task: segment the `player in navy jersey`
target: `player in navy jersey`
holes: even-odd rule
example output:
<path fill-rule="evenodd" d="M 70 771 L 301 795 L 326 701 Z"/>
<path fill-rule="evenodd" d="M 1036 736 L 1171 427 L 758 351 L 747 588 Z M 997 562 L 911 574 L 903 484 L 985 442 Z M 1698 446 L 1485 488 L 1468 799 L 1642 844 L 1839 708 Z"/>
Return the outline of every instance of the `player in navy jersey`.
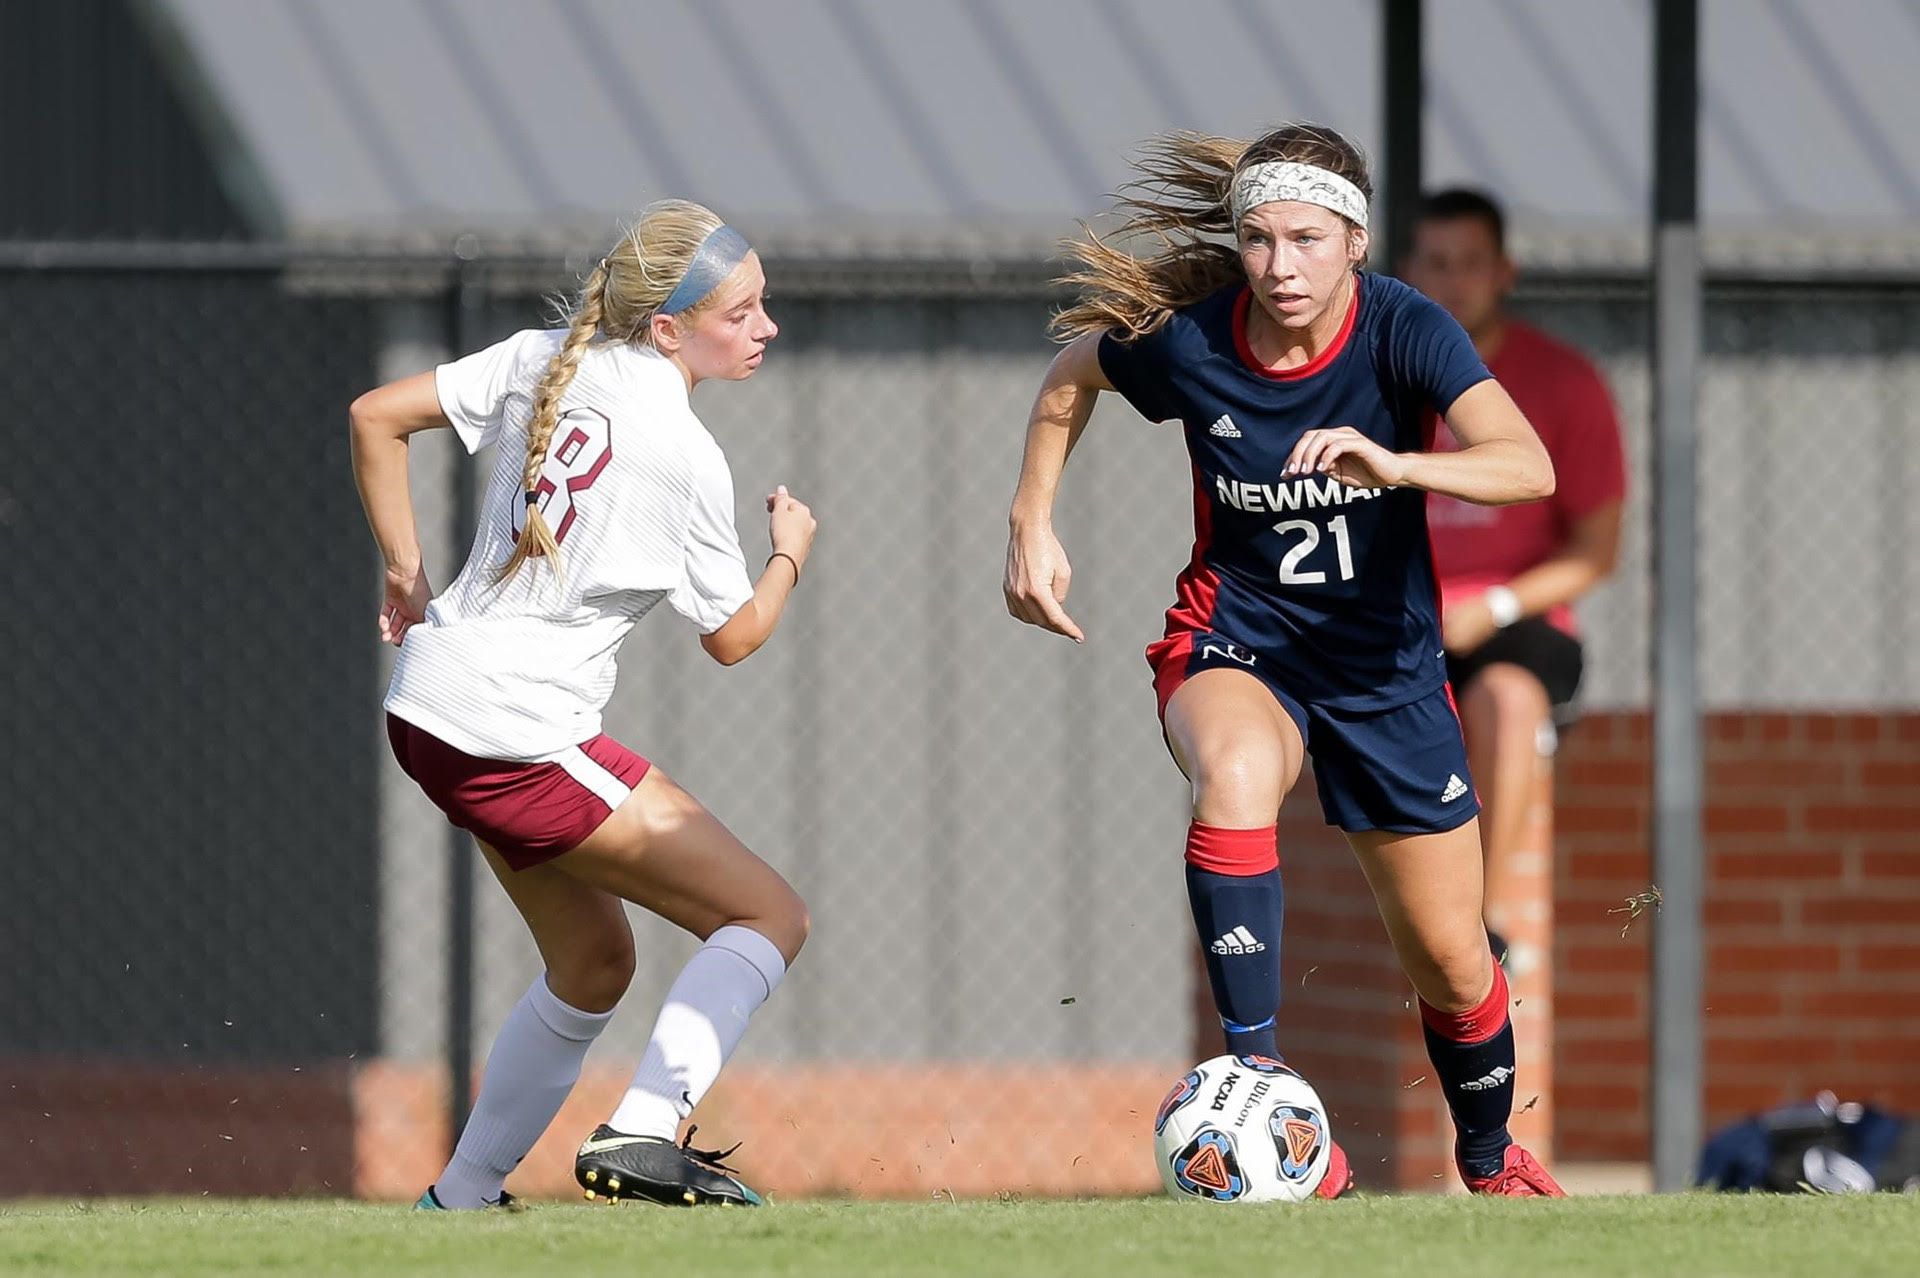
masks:
<path fill-rule="evenodd" d="M 1424 506 L 1429 491 L 1491 506 L 1540 499 L 1553 492 L 1552 465 L 1533 430 L 1478 357 L 1467 335 L 1440 307 L 1399 282 L 1366 273 L 1370 182 L 1360 152 L 1331 129 L 1288 124 L 1251 143 L 1175 133 L 1147 145 L 1122 233 L 1165 245 L 1159 256 L 1140 260 L 1090 232 L 1075 246 L 1082 299 L 1055 318 L 1056 335 L 1070 339 L 1049 369 L 1030 419 L 1021 479 L 1013 502 L 1005 595 L 1015 617 L 1082 641 L 1064 606 L 1071 572 L 1050 521 L 1060 475 L 1101 390 L 1117 390 L 1149 420 L 1180 423 L 1194 467 L 1196 540 L 1162 639 L 1147 649 L 1167 742 L 1193 793 L 1186 873 L 1191 905 L 1230 1051 L 1275 1056 L 1282 899 L 1275 830 L 1278 810 L 1311 755 L 1325 817 L 1348 835 L 1418 999 L 1430 1055 L 1455 1120 L 1457 1165 L 1469 1190 L 1504 1196 L 1559 1196 L 1558 1185 L 1507 1133 L 1515 1079 L 1507 990 L 1482 931 L 1482 858 L 1475 796 L 1449 691 Z M 1443 416 L 1462 447 L 1433 454 L 1422 422 L 1430 408 Z M 1334 1197 L 1351 1182 L 1341 1154 L 1319 1192 Z"/>

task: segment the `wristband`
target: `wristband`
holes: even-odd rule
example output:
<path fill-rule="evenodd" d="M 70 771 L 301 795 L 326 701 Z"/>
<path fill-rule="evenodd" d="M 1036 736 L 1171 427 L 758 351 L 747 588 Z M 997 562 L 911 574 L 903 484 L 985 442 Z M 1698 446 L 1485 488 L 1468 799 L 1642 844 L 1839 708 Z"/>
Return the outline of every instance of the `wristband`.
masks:
<path fill-rule="evenodd" d="M 798 561 L 791 555 L 786 552 L 774 552 L 767 561 L 769 565 L 776 559 L 786 559 L 792 567 L 795 575 L 795 587 L 799 584 L 801 573 Z"/>
<path fill-rule="evenodd" d="M 1497 628 L 1503 629 L 1517 622 L 1523 616 L 1523 607 L 1516 593 L 1506 585 L 1495 585 L 1484 592 L 1482 598 Z"/>

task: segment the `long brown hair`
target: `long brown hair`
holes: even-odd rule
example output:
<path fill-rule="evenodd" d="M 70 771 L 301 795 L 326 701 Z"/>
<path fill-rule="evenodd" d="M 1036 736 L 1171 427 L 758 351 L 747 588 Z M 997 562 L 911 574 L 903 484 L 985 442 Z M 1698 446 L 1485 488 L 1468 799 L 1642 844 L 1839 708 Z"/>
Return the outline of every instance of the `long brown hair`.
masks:
<path fill-rule="evenodd" d="M 684 275 L 704 238 L 723 223 L 719 216 L 701 205 L 681 200 L 665 200 L 649 205 L 590 274 L 566 316 L 567 337 L 534 392 L 522 478 L 523 492 L 534 492 L 559 418 L 559 406 L 589 348 L 600 342 L 651 343 L 651 319 Z M 538 504 L 526 504 L 524 528 L 508 560 L 494 571 L 494 584 L 509 581 L 530 557 L 545 556 L 558 570 L 558 545 Z M 701 311 L 704 301 L 679 314 L 687 319 Z"/>
<path fill-rule="evenodd" d="M 1124 220 L 1106 237 L 1082 222 L 1082 234 L 1063 246 L 1072 268 L 1055 282 L 1079 291 L 1079 299 L 1053 315 L 1047 330 L 1056 340 L 1068 341 L 1087 333 L 1117 330 L 1124 341 L 1144 336 L 1164 325 L 1173 312 L 1245 277 L 1237 246 L 1206 237 L 1236 236 L 1229 198 L 1238 173 L 1254 164 L 1288 160 L 1322 167 L 1352 182 L 1370 201 L 1372 188 L 1364 155 L 1357 146 L 1333 129 L 1309 123 L 1292 123 L 1275 128 L 1252 142 L 1183 131 L 1164 134 L 1144 143 L 1132 164 L 1139 177 L 1125 186 L 1112 211 Z M 1111 242 L 1139 238 L 1158 243 L 1160 252 L 1143 258 Z"/>

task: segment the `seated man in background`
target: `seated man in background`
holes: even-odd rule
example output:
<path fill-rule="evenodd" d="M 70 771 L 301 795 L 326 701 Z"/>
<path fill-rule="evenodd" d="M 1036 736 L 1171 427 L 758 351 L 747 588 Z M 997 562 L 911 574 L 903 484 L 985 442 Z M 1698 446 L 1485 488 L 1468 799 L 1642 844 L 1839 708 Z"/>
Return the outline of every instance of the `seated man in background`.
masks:
<path fill-rule="evenodd" d="M 1496 908 L 1525 830 L 1537 758 L 1551 749 L 1553 720 L 1572 703 L 1582 675 L 1583 655 L 1570 605 L 1613 572 L 1619 542 L 1625 481 L 1620 431 L 1614 406 L 1599 373 L 1581 353 L 1506 314 L 1505 305 L 1517 272 L 1505 249 L 1505 216 L 1495 200 L 1477 190 L 1449 189 L 1424 198 L 1404 278 L 1446 308 L 1470 334 L 1478 352 L 1535 428 L 1552 457 L 1558 486 L 1548 501 L 1504 507 L 1477 506 L 1436 495 L 1429 499 L 1429 518 L 1442 595 L 1443 635 L 1483 817 L 1489 933 L 1497 956 L 1507 950 Z M 1454 446 L 1444 423 L 1437 423 L 1436 451 Z"/>

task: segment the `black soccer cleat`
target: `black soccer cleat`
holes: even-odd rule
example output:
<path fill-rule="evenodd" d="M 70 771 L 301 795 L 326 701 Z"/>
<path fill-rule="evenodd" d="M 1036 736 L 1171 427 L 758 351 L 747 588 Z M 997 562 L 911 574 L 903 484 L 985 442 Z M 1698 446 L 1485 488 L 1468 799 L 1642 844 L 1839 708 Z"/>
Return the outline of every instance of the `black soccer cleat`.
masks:
<path fill-rule="evenodd" d="M 581 1146 L 576 1157 L 575 1174 L 589 1201 L 603 1198 L 612 1203 L 624 1199 L 646 1200 L 670 1206 L 691 1206 L 703 1204 L 762 1205 L 762 1198 L 723 1164 L 739 1145 L 724 1151 L 695 1150 L 690 1143 L 697 1127 L 690 1127 L 684 1140 L 678 1144 L 661 1137 L 625 1135 L 603 1123 Z"/>

